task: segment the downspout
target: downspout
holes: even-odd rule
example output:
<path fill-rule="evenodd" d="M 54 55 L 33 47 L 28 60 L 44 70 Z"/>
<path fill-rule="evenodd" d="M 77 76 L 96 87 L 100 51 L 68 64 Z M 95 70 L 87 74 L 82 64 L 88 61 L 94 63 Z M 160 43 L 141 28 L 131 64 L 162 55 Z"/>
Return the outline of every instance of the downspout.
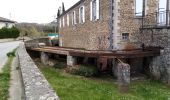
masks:
<path fill-rule="evenodd" d="M 109 25 L 109 46 L 108 50 L 112 50 L 113 48 L 113 0 L 109 0 L 110 4 L 109 2 L 110 6 L 109 4 L 109 17 L 110 15 L 109 19 L 110 18 L 108 23 Z"/>
<path fill-rule="evenodd" d="M 170 25 L 169 24 L 169 0 L 167 0 L 166 11 L 166 26 Z"/>

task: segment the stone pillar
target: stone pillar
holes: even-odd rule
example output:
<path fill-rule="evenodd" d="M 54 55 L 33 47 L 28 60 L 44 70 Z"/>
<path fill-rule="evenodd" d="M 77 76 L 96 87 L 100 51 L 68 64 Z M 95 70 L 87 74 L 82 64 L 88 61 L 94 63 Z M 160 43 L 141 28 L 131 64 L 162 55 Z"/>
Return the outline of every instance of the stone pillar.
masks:
<path fill-rule="evenodd" d="M 161 79 L 161 75 L 160 68 L 162 66 L 161 61 L 161 57 L 159 56 L 155 57 L 154 57 L 151 62 L 150 65 L 150 69 L 151 77 L 156 80 L 160 80 Z"/>
<path fill-rule="evenodd" d="M 75 57 L 68 55 L 67 56 L 67 66 L 72 66 L 70 67 L 74 66 L 77 62 L 77 61 L 76 57 Z"/>
<path fill-rule="evenodd" d="M 107 68 L 107 60 L 109 60 L 105 57 L 99 57 L 97 60 L 97 66 L 100 71 L 105 71 Z"/>
<path fill-rule="evenodd" d="M 162 59 L 163 65 L 162 69 L 163 68 L 165 70 L 162 75 L 164 75 L 162 76 L 166 78 L 165 79 L 169 86 L 170 84 L 170 47 L 166 47 L 168 48 L 164 48 L 164 52 L 161 54 L 163 55 L 161 61 Z M 170 42 L 170 41 L 169 40 L 169 42 Z M 168 75 L 165 75 L 166 74 Z"/>
<path fill-rule="evenodd" d="M 43 52 L 41 52 L 41 56 L 40 59 L 41 57 L 41 61 L 44 65 L 48 65 L 49 59 L 49 57 L 47 53 Z"/>
<path fill-rule="evenodd" d="M 129 88 L 130 80 L 130 65 L 128 64 L 123 63 L 119 63 L 117 67 L 118 69 L 118 82 L 119 90 L 120 92 L 124 92 L 124 93 L 128 92 Z"/>

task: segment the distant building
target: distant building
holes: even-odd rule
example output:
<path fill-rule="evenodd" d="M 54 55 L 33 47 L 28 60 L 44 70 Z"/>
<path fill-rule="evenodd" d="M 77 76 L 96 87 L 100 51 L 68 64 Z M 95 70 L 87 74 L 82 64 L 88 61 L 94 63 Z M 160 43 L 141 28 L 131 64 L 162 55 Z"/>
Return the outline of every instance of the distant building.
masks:
<path fill-rule="evenodd" d="M 15 24 L 16 22 L 9 19 L 8 19 L 1 17 L 0 18 L 0 29 L 4 27 L 10 28 L 14 26 L 15 26 Z"/>

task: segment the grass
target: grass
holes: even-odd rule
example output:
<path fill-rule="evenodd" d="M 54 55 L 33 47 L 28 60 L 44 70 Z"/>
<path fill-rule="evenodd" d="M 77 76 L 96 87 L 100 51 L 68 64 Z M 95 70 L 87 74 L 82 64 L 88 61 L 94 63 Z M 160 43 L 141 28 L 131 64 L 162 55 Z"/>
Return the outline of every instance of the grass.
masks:
<path fill-rule="evenodd" d="M 57 93 L 61 100 L 170 100 L 167 98 L 170 98 L 170 87 L 167 86 L 158 82 L 150 81 L 151 80 L 136 81 L 131 83 L 129 93 L 125 94 L 122 94 L 118 92 L 118 90 L 117 85 L 116 85 L 114 80 L 108 80 L 92 78 L 86 78 L 78 76 L 67 74 L 62 71 L 64 70 L 52 68 L 47 66 L 45 66 L 39 63 L 37 63 L 37 64 L 42 72 L 45 76 L 46 78 Z"/>
<path fill-rule="evenodd" d="M 14 56 L 15 55 L 11 56 L 9 54 L 8 59 L 2 70 L 2 72 L 0 74 L 0 100 L 7 100 L 9 96 L 9 90 L 8 92 L 9 87 L 10 77 L 10 70 L 11 66 Z M 11 52 L 9 53 L 15 53 L 16 49 Z"/>

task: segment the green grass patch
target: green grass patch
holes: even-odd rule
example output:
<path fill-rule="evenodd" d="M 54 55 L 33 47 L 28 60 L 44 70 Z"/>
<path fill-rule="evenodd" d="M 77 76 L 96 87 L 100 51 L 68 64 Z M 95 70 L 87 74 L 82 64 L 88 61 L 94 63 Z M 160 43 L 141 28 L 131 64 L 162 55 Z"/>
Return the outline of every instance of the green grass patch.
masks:
<path fill-rule="evenodd" d="M 8 92 L 9 87 L 10 77 L 10 72 L 11 66 L 14 56 L 10 55 L 9 57 L 8 55 L 8 59 L 2 70 L 2 72 L 0 74 L 0 100 L 7 100 L 9 96 L 9 90 Z M 16 50 L 16 49 L 11 52 L 9 53 L 14 54 Z"/>
<path fill-rule="evenodd" d="M 45 66 L 39 63 L 36 64 L 40 67 L 39 68 L 45 76 L 46 78 L 57 93 L 61 100 L 168 100 L 169 97 L 170 99 L 170 87 L 166 86 L 165 85 L 158 82 L 150 81 L 151 80 L 136 81 L 131 83 L 129 93 L 125 94 L 122 94 L 118 92 L 118 88 L 115 81 L 111 79 L 112 80 L 107 80 L 96 78 L 87 78 L 79 76 L 68 74 L 66 74 L 63 70 L 59 69 L 52 68 L 47 66 Z"/>

